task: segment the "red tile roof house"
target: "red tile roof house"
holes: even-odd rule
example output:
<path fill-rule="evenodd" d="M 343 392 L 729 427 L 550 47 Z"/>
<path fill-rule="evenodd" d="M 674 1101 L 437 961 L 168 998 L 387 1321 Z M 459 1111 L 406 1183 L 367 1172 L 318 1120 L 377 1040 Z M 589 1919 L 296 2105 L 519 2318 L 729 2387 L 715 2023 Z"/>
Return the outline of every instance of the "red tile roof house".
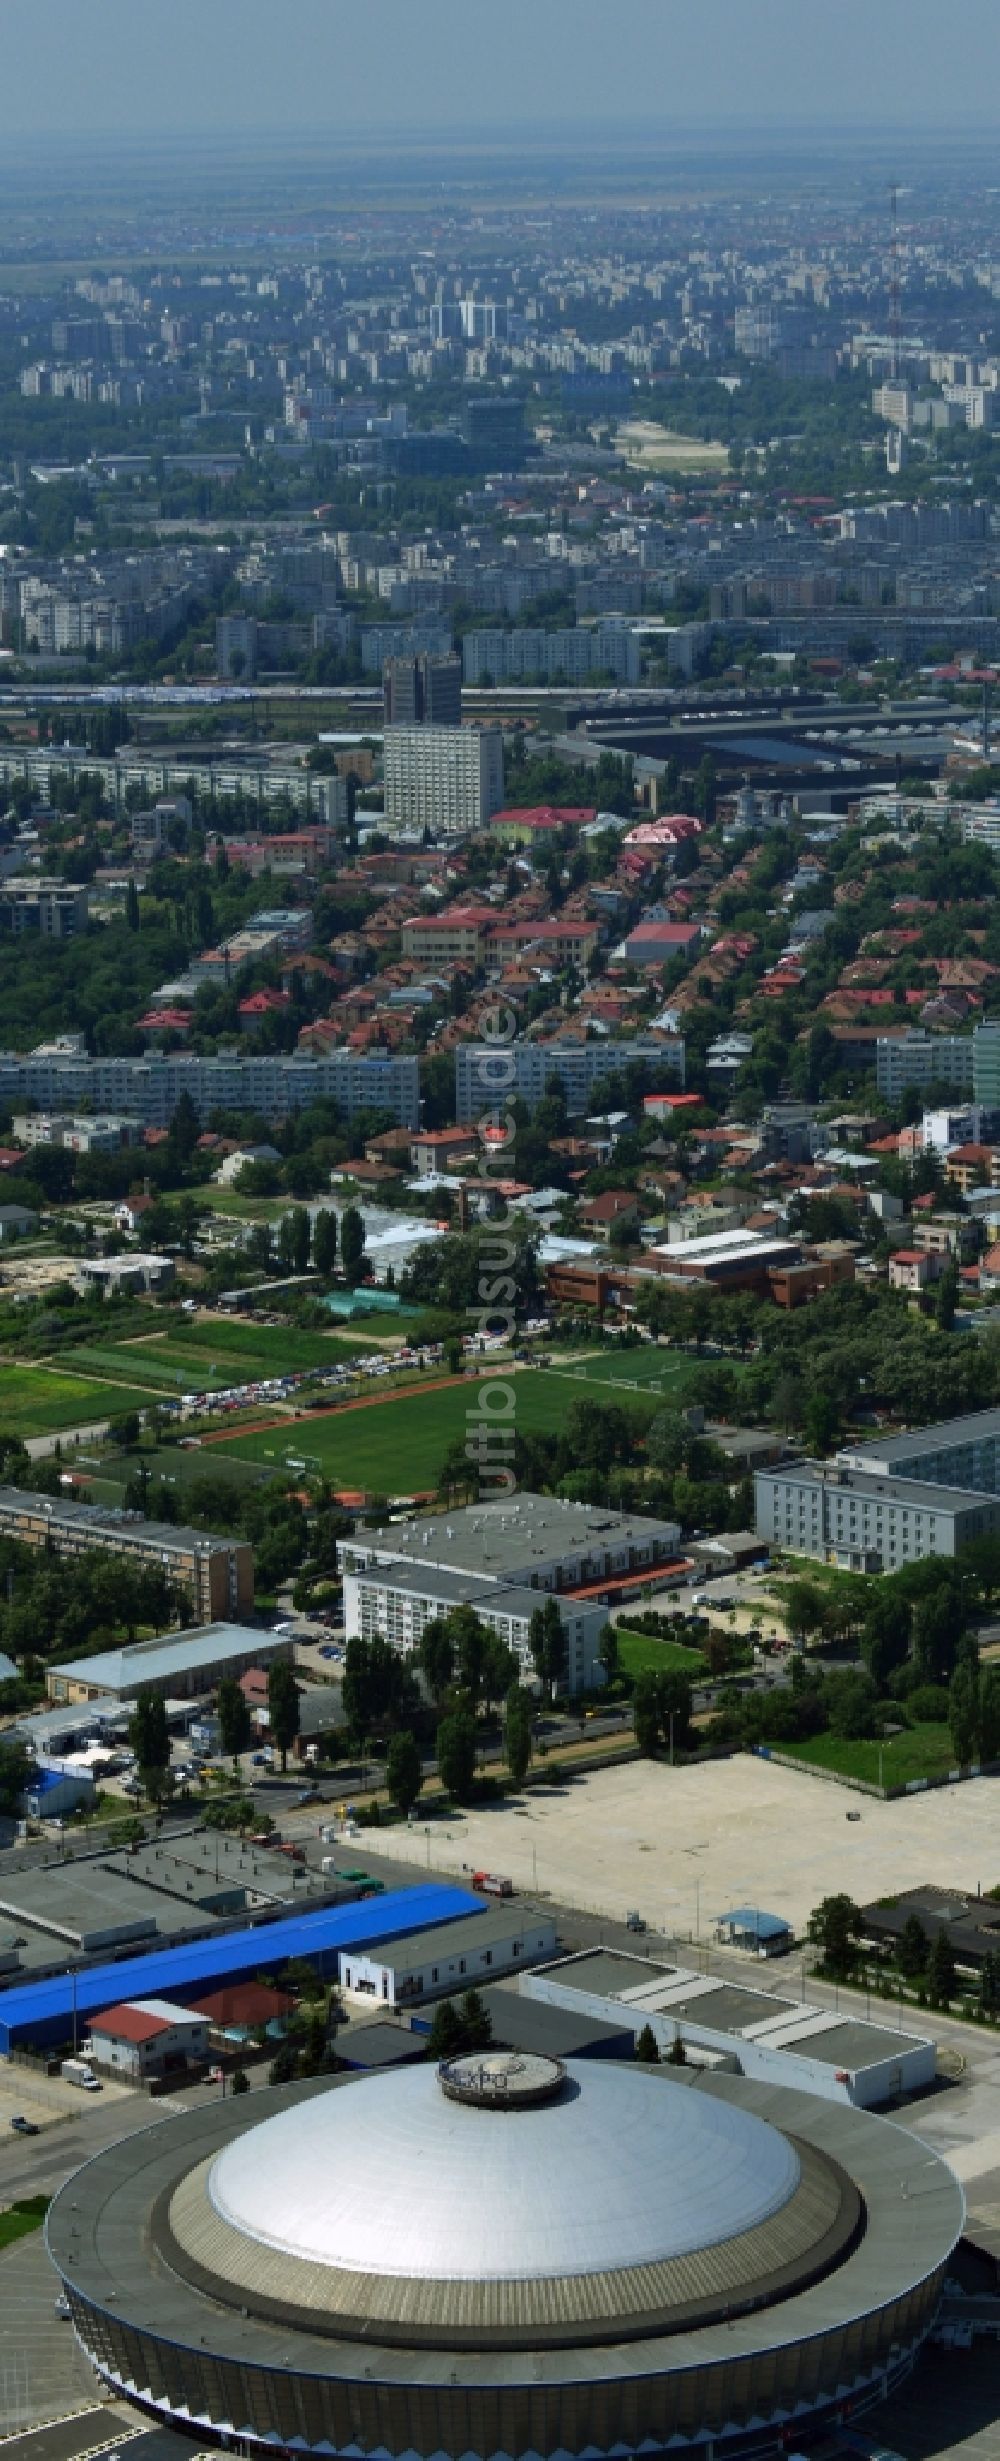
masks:
<path fill-rule="evenodd" d="M 707 936 L 705 927 L 697 923 L 664 922 L 649 920 L 639 924 L 625 943 L 625 954 L 630 962 L 645 965 L 661 965 L 681 956 L 692 956 Z"/>
<path fill-rule="evenodd" d="M 889 1287 L 913 1293 L 920 1293 L 938 1275 L 941 1260 L 936 1255 L 914 1250 L 899 1250 L 889 1257 Z"/>
<path fill-rule="evenodd" d="M 204 2015 L 159 1997 L 115 2005 L 92 2019 L 89 2038 L 83 2048 L 93 2063 L 137 2083 L 175 2073 L 182 2076 L 190 2064 L 201 2065 L 209 2052 L 209 2021 Z"/>
<path fill-rule="evenodd" d="M 246 1033 L 258 1031 L 268 1016 L 285 1012 L 290 1006 L 290 993 L 270 988 L 263 988 L 242 999 L 238 1006 L 238 1019 L 241 1030 Z"/>

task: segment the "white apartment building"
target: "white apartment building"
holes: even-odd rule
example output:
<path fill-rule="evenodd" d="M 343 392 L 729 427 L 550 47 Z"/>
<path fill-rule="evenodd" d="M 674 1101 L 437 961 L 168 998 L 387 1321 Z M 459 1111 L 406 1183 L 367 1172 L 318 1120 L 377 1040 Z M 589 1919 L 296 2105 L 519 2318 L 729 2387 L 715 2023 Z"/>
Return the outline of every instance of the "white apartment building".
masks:
<path fill-rule="evenodd" d="M 417 725 L 386 728 L 384 738 L 385 811 L 389 831 L 429 830 L 434 836 L 459 836 L 479 830 L 503 804 L 504 786 L 502 735 L 498 730 Z"/>

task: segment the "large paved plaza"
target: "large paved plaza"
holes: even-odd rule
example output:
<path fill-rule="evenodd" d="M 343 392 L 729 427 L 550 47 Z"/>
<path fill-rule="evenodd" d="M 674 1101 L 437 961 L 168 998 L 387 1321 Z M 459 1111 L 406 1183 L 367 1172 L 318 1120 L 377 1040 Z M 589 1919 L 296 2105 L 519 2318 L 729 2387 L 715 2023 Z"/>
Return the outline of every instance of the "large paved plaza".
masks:
<path fill-rule="evenodd" d="M 677 1937 L 711 1934 L 716 1915 L 747 1902 L 781 1914 L 800 1929 L 821 1897 L 842 1889 L 861 1902 L 929 1880 L 972 1890 L 1000 1884 L 1000 1789 L 994 1779 L 975 1780 L 887 1803 L 772 1763 L 740 1755 L 728 1760 L 673 1770 L 659 1763 L 633 1762 L 548 1788 L 533 1784 L 515 1803 L 431 1822 L 429 1840 L 417 1809 L 411 1828 L 392 1832 L 392 1856 L 458 1874 L 484 1866 L 509 1875 L 519 1888 L 538 1889 L 561 1903 L 619 1919 L 635 1908 L 651 1926 Z"/>

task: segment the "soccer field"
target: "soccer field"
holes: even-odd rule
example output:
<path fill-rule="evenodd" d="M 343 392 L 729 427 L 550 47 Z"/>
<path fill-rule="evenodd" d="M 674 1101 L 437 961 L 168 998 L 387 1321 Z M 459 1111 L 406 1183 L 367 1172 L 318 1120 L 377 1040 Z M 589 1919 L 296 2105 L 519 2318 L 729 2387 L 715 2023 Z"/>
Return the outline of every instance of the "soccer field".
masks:
<path fill-rule="evenodd" d="M 393 1397 L 298 1420 L 250 1434 L 235 1434 L 205 1449 L 208 1456 L 220 1450 L 282 1468 L 288 1456 L 318 1462 L 324 1475 L 339 1487 L 362 1487 L 378 1493 L 425 1493 L 435 1488 L 441 1464 L 452 1443 L 463 1441 L 485 1379 L 465 1379 L 433 1389 L 419 1383 Z M 521 1370 L 511 1378 L 515 1400 L 513 1423 L 525 1433 L 554 1433 L 563 1427 L 573 1391 L 563 1378 L 545 1371 Z M 617 1394 L 613 1397 L 648 1420 L 655 1406 L 646 1395 Z"/>
<path fill-rule="evenodd" d="M 572 1384 L 609 1388 L 615 1399 L 627 1398 L 630 1392 L 679 1402 L 697 1370 L 698 1362 L 691 1357 L 662 1348 L 645 1345 L 640 1348 L 628 1349 L 603 1348 L 592 1353 L 562 1358 L 558 1352 L 552 1354 L 550 1368 L 544 1372 Z"/>

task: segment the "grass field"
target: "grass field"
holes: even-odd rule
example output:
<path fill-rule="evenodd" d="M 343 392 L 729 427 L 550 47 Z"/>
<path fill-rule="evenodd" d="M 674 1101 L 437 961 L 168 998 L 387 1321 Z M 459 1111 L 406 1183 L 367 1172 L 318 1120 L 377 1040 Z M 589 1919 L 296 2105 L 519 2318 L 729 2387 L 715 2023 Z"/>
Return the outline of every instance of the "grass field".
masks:
<path fill-rule="evenodd" d="M 150 1394 L 120 1383 L 89 1381 L 80 1376 L 31 1367 L 16 1368 L 0 1366 L 0 1430 L 21 1438 L 70 1430 L 148 1406 Z M 124 1361 L 121 1352 L 113 1355 L 116 1372 L 122 1372 Z"/>
<path fill-rule="evenodd" d="M 318 1459 L 324 1475 L 341 1487 L 362 1487 L 380 1493 L 428 1492 L 435 1486 L 440 1465 L 451 1444 L 464 1439 L 470 1414 L 475 1410 L 478 1384 L 463 1381 L 431 1392 L 416 1383 L 407 1394 L 363 1408 L 334 1411 L 329 1417 L 309 1418 L 253 1435 L 234 1434 L 205 1449 L 211 1457 L 223 1451 L 281 1469 L 287 1454 Z M 514 1424 L 525 1433 L 554 1433 L 564 1425 L 568 1403 L 566 1380 L 542 1370 L 521 1370 L 513 1379 L 515 1398 Z M 648 1419 L 653 1407 L 643 1395 L 621 1398 Z"/>
<path fill-rule="evenodd" d="M 298 1336 L 306 1356 L 280 1357 L 275 1350 L 263 1355 L 249 1340 L 244 1351 L 228 1349 L 219 1354 L 217 1345 L 189 1346 L 186 1340 L 169 1337 L 139 1344 L 133 1341 L 121 1346 L 85 1345 L 73 1352 L 73 1365 L 85 1375 L 112 1376 L 128 1373 L 136 1382 L 169 1396 L 182 1391 L 215 1391 L 293 1371 L 317 1369 L 348 1363 L 363 1346 L 354 1340 L 339 1341 L 320 1336 Z M 288 1342 L 294 1344 L 297 1338 L 289 1333 Z"/>
<path fill-rule="evenodd" d="M 946 1775 L 955 1766 L 955 1755 L 948 1727 L 943 1723 L 918 1726 L 895 1735 L 881 1747 L 875 1740 L 844 1741 L 826 1733 L 799 1744 L 775 1744 L 773 1748 L 805 1765 L 878 1784 L 880 1776 L 880 1747 L 882 1756 L 882 1783 L 888 1787 Z"/>
<path fill-rule="evenodd" d="M 633 1391 L 680 1399 L 697 1370 L 697 1362 L 689 1357 L 651 1346 L 634 1349 L 603 1349 L 588 1355 L 563 1360 L 553 1352 L 551 1369 L 544 1372 L 578 1383 L 613 1388 L 616 1396 Z"/>
<path fill-rule="evenodd" d="M 626 1631 L 618 1627 L 619 1661 L 622 1671 L 633 1679 L 647 1672 L 684 1672 L 696 1680 L 707 1674 L 706 1662 L 700 1652 L 678 1642 L 659 1640 L 650 1635 Z"/>
<path fill-rule="evenodd" d="M 0 2212 L 0 2251 L 40 2227 L 48 2208 L 49 2198 L 43 2194 L 14 2201 L 6 2211 Z"/>

